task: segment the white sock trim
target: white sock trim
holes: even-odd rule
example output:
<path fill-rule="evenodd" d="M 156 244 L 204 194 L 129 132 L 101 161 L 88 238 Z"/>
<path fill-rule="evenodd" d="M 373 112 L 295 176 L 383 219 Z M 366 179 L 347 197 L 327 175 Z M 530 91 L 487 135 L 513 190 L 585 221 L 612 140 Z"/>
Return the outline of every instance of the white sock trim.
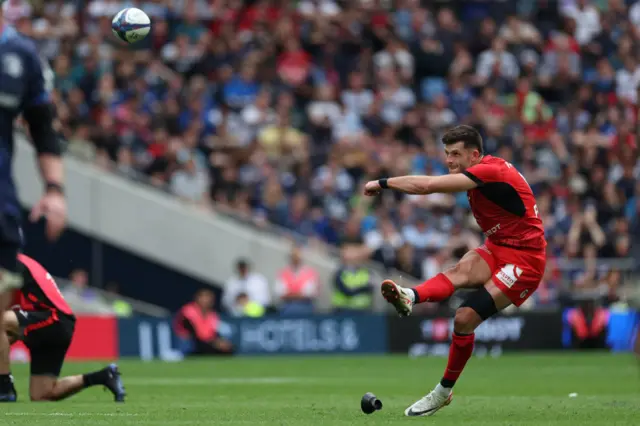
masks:
<path fill-rule="evenodd" d="M 404 291 L 404 292 L 409 298 L 413 305 L 414 303 L 415 305 L 415 294 L 413 290 L 409 288 L 405 288 Z"/>
<path fill-rule="evenodd" d="M 452 390 L 452 388 L 447 388 L 443 387 L 440 383 L 438 383 L 435 388 L 434 391 L 440 396 L 446 398 L 449 396 Z"/>

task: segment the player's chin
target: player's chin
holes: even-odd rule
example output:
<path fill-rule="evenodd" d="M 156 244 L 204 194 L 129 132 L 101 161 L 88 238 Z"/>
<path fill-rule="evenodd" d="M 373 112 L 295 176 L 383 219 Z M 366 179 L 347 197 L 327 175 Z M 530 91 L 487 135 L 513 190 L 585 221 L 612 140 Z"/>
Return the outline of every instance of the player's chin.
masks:
<path fill-rule="evenodd" d="M 461 173 L 461 168 L 457 167 L 453 168 L 449 168 L 449 174 L 454 174 Z"/>

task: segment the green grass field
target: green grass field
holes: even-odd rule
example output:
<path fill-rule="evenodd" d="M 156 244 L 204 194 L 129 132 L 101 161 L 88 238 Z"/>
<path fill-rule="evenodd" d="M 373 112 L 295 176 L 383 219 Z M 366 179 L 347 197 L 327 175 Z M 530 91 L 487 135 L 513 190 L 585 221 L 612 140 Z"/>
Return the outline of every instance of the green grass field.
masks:
<path fill-rule="evenodd" d="M 511 355 L 498 358 L 473 358 L 458 384 L 452 404 L 431 417 L 403 418 L 403 410 L 433 387 L 441 375 L 445 360 L 441 358 L 409 359 L 405 356 L 261 358 L 216 359 L 175 363 L 144 363 L 137 361 L 124 361 L 120 363 L 129 395 L 126 404 L 114 404 L 110 394 L 95 387 L 66 401 L 55 403 L 28 403 L 28 367 L 20 364 L 14 367 L 20 402 L 1 406 L 0 425 L 128 426 L 157 425 L 387 425 L 392 424 L 497 425 L 640 425 L 640 370 L 632 356 L 601 354 L 543 355 Z M 360 412 L 360 398 L 367 390 L 374 393 L 384 402 L 383 410 L 370 415 Z M 65 367 L 64 374 L 82 373 L 100 366 L 96 364 L 70 364 Z M 579 394 L 574 399 L 567 395 L 574 392 Z"/>

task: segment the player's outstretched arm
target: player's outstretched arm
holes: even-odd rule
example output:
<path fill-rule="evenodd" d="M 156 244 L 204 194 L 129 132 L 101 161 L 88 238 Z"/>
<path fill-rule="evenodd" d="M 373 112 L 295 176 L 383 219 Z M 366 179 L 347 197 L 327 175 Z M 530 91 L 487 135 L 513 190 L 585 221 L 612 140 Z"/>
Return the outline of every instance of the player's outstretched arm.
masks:
<path fill-rule="evenodd" d="M 368 182 L 365 186 L 365 194 L 370 196 L 378 194 L 383 189 L 391 189 L 405 193 L 412 194 L 453 193 L 467 191 L 477 187 L 477 183 L 462 173 L 437 176 L 404 176 L 378 180 Z"/>

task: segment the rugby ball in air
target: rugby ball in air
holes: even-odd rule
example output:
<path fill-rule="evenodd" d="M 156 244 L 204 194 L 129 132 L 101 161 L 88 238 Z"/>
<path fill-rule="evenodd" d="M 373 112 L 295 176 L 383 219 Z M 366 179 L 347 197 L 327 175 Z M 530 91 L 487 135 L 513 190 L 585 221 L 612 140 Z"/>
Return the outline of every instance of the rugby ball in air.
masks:
<path fill-rule="evenodd" d="M 116 14 L 112 21 L 112 31 L 116 37 L 127 43 L 135 43 L 145 38 L 149 33 L 151 24 L 150 19 L 145 12 L 137 8 L 125 8 Z"/>

